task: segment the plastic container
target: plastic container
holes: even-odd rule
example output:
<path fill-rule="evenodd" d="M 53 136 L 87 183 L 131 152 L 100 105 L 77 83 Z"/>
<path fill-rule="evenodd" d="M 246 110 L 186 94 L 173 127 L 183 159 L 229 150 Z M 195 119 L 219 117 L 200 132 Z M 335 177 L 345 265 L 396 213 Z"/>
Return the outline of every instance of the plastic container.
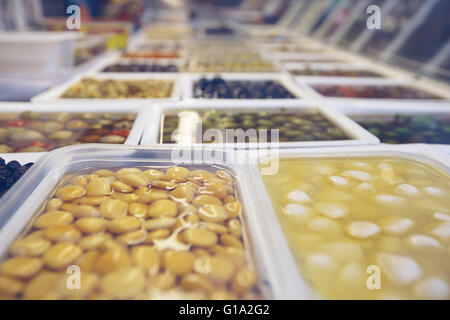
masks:
<path fill-rule="evenodd" d="M 316 148 L 311 148 L 307 150 L 291 149 L 261 151 L 257 154 L 250 155 L 255 164 L 262 163 L 271 157 L 282 159 L 291 158 L 300 159 L 315 159 L 319 160 L 329 158 L 334 158 L 351 159 L 356 161 L 360 158 L 375 157 L 400 159 L 402 160 L 411 161 L 429 166 L 445 173 L 450 174 L 450 156 L 437 147 L 421 144 L 410 144 L 408 145 L 399 145 L 393 146 L 389 145 L 346 147 Z M 305 279 L 302 274 L 296 267 L 292 268 L 295 263 L 280 225 L 273 205 L 269 194 L 256 165 L 249 169 L 249 174 L 252 178 L 253 189 L 259 191 L 254 194 L 255 200 L 258 205 L 257 210 L 260 210 L 260 218 L 262 225 L 261 231 L 265 234 L 264 241 L 264 245 L 268 251 L 275 250 L 279 253 L 284 255 L 282 268 L 286 268 L 282 271 L 287 277 L 291 276 L 293 280 L 288 285 L 285 289 L 290 291 L 295 287 L 296 299 L 314 299 L 323 298 L 311 286 Z M 295 283 L 296 275 L 301 278 L 299 283 Z M 269 171 L 266 173 L 274 173 Z"/>
<path fill-rule="evenodd" d="M 275 53 L 266 53 L 265 55 L 273 60 L 281 63 L 302 62 L 308 62 L 339 63 L 348 61 L 348 57 L 339 53 L 329 52 L 331 53 L 298 53 L 280 52 Z"/>
<path fill-rule="evenodd" d="M 0 256 L 4 257 L 6 250 L 14 239 L 29 225 L 29 221 L 35 217 L 37 212 L 54 189 L 60 182 L 62 177 L 75 172 L 92 172 L 98 169 L 119 168 L 139 166 L 164 168 L 174 166 L 174 158 L 180 155 L 180 149 L 156 148 L 104 145 L 84 145 L 67 147 L 52 152 L 40 159 L 26 175 L 20 184 L 15 186 L 9 190 L 7 195 L 0 202 L 0 226 L 2 230 L 0 237 Z M 281 266 L 274 262 L 279 261 L 278 253 L 269 251 L 261 245 L 264 236 L 259 230 L 260 212 L 254 210 L 254 202 L 250 187 L 246 184 L 250 178 L 247 173 L 246 165 L 224 165 L 226 155 L 222 152 L 218 157 L 201 160 L 178 158 L 177 165 L 200 168 L 221 168 L 234 174 L 239 197 L 245 211 L 244 218 L 249 246 L 253 254 L 249 261 L 254 261 L 259 274 L 262 292 L 268 298 L 291 298 L 295 292 L 286 290 L 284 275 L 276 270 Z M 185 149 L 184 151 L 190 153 L 194 149 Z"/>
<path fill-rule="evenodd" d="M 408 116 L 434 116 L 438 120 L 443 120 L 450 124 L 450 103 L 446 106 L 440 106 L 418 105 L 411 109 L 408 104 L 402 105 L 383 105 L 383 108 L 368 107 L 364 108 L 359 108 L 355 109 L 344 104 L 338 107 L 338 109 L 356 122 L 362 127 L 359 123 L 374 120 L 385 121 L 392 121 L 395 115 Z M 426 131 L 431 130 L 435 132 L 433 127 L 431 124 L 428 128 L 424 127 L 410 128 L 411 134 L 419 132 L 423 133 Z M 400 125 L 394 128 L 408 129 L 408 126 Z M 450 145 L 450 138 L 446 143 Z M 426 143 L 426 141 L 424 140 L 419 143 Z M 386 130 L 382 132 L 386 135 Z M 450 133 L 446 136 L 450 137 Z M 441 130 L 441 137 L 443 135 Z M 394 130 L 393 126 L 392 130 Z"/>
<path fill-rule="evenodd" d="M 449 104 L 446 100 L 450 99 L 450 94 L 445 89 L 445 85 L 437 86 L 432 82 L 424 81 L 418 81 L 414 82 L 397 79 L 387 80 L 390 82 L 381 82 L 378 80 L 373 81 L 369 80 L 356 82 L 354 78 L 346 81 L 340 81 L 325 79 L 313 79 L 303 80 L 296 79 L 296 81 L 305 91 L 309 92 L 308 98 L 323 98 L 330 102 L 356 104 L 366 105 L 397 104 L 408 104 L 412 105 L 427 103 L 431 105 L 436 105 Z M 329 86 L 344 86 L 357 87 L 387 87 L 394 86 L 407 87 L 416 90 L 434 95 L 442 99 L 405 99 L 383 98 L 378 99 L 372 98 L 350 98 L 344 97 L 324 96 L 317 91 L 312 87 L 320 85 Z"/>
<path fill-rule="evenodd" d="M 267 80 L 277 81 L 289 91 L 298 98 L 293 99 L 289 98 L 285 99 L 272 99 L 269 101 L 284 102 L 305 97 L 308 91 L 304 91 L 293 81 L 289 75 L 273 73 L 223 73 L 218 75 L 213 73 L 206 73 L 204 74 L 190 74 L 184 75 L 182 89 L 183 90 L 182 99 L 191 100 L 193 99 L 198 100 L 212 100 L 201 98 L 197 99 L 193 97 L 193 91 L 194 83 L 204 77 L 210 79 L 216 76 L 223 78 L 224 80 L 237 81 L 269 81 Z M 251 101 L 255 99 L 215 99 L 215 101 L 237 100 L 242 101 Z"/>
<path fill-rule="evenodd" d="M 361 128 L 352 121 L 343 115 L 328 108 L 324 108 L 318 101 L 299 101 L 273 102 L 270 100 L 246 101 L 208 101 L 203 100 L 199 101 L 191 101 L 168 104 L 162 104 L 157 107 L 153 108 L 152 119 L 159 119 L 158 122 L 148 122 L 145 128 L 141 144 L 144 145 L 150 145 L 162 143 L 161 138 L 163 127 L 164 114 L 168 114 L 173 115 L 182 110 L 207 111 L 212 109 L 216 109 L 220 111 L 239 112 L 257 112 L 266 111 L 270 113 L 278 112 L 282 109 L 287 113 L 317 112 L 337 127 L 342 129 L 349 138 L 348 140 L 312 141 L 287 142 L 269 143 L 234 143 L 233 147 L 237 149 L 254 149 L 268 147 L 292 148 L 297 147 L 330 146 L 344 145 L 375 144 L 380 141 L 365 130 Z M 194 139 L 195 133 L 195 123 L 189 123 L 190 127 L 186 128 L 186 132 L 182 134 L 184 143 L 198 146 L 223 148 L 225 146 L 219 143 L 205 144 L 196 144 Z"/>
<path fill-rule="evenodd" d="M 131 74 L 127 73 L 123 74 L 119 73 L 86 73 L 75 77 L 71 80 L 58 86 L 52 88 L 32 98 L 32 102 L 66 101 L 74 101 L 86 103 L 92 102 L 93 103 L 108 103 L 106 104 L 129 102 L 139 102 L 164 101 L 170 101 L 179 100 L 181 88 L 180 87 L 180 80 L 178 74 L 164 73 L 139 74 L 133 73 Z M 70 88 L 85 78 L 92 78 L 98 80 L 118 80 L 116 81 L 125 80 L 164 80 L 173 81 L 171 97 L 158 99 L 159 98 L 143 99 L 132 98 L 130 99 L 75 99 L 61 98 L 62 95 Z"/>
<path fill-rule="evenodd" d="M 52 113 L 59 112 L 80 113 L 84 112 L 93 113 L 135 113 L 136 117 L 131 130 L 124 144 L 129 145 L 138 145 L 140 141 L 146 123 L 150 117 L 151 112 L 150 108 L 144 105 L 143 103 L 137 104 L 128 103 L 105 105 L 90 103 L 75 102 L 71 103 L 64 102 L 46 103 L 31 103 L 9 102 L 0 102 L 0 113 L 20 113 L 24 111 L 35 111 L 41 113 Z M 13 153 L 19 155 L 20 153 Z"/>
<path fill-rule="evenodd" d="M 300 82 L 307 81 L 319 81 L 325 79 L 328 81 L 333 81 L 337 83 L 357 83 L 361 84 L 367 82 L 371 84 L 375 83 L 386 84 L 390 83 L 391 81 L 395 83 L 396 79 L 398 80 L 399 76 L 394 72 L 386 72 L 386 70 L 382 70 L 363 65 L 347 63 L 283 63 L 283 69 L 291 74 L 294 78 Z M 296 75 L 293 71 L 303 71 L 301 70 L 324 71 L 348 71 L 352 72 L 365 71 L 371 72 L 375 75 L 363 76 L 340 76 L 318 75 Z"/>
<path fill-rule="evenodd" d="M 145 65 L 174 65 L 178 68 L 178 72 L 182 72 L 185 63 L 185 59 L 179 59 L 149 58 L 123 58 L 120 53 L 116 53 L 103 60 L 90 70 L 92 72 L 100 72 L 108 74 L 114 73 L 125 74 L 130 73 L 135 74 L 139 74 L 144 72 L 108 72 L 104 71 L 104 69 L 115 64 L 128 64 L 133 63 Z"/>
<path fill-rule="evenodd" d="M 80 38 L 81 34 L 73 32 L 0 32 L 0 76 L 34 78 L 47 78 L 57 76 L 71 70 L 74 64 L 74 58 L 75 40 Z"/>

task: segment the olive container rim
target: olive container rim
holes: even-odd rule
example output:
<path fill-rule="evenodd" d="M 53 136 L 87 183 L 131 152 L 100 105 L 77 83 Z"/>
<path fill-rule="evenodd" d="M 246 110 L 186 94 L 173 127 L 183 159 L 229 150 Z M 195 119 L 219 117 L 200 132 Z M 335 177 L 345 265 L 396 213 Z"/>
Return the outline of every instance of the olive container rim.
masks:
<path fill-rule="evenodd" d="M 6 112 L 19 113 L 25 111 L 34 111 L 44 113 L 64 112 L 73 113 L 87 112 L 92 113 L 135 113 L 136 117 L 129 135 L 123 144 L 127 145 L 138 145 L 140 141 L 148 119 L 150 119 L 152 113 L 151 106 L 147 105 L 143 102 L 137 103 L 122 101 L 122 103 L 108 105 L 104 104 L 97 104 L 91 101 L 87 103 L 80 101 L 66 102 L 53 101 L 49 102 L 34 103 L 24 102 L 0 102 L 0 114 Z M 21 153 L 12 153 L 16 155 Z"/>
<path fill-rule="evenodd" d="M 305 79 L 305 77 L 293 77 L 295 82 L 306 92 L 309 98 L 321 98 L 333 102 L 358 102 L 378 104 L 380 105 L 386 103 L 391 105 L 408 103 L 415 106 L 416 104 L 427 103 L 437 105 L 449 104 L 450 96 L 450 91 L 448 85 L 431 80 L 425 79 L 415 80 L 402 77 L 390 79 L 368 79 L 361 81 L 357 78 L 345 79 L 341 79 L 322 77 L 314 77 Z M 320 85 L 365 86 L 405 86 L 409 88 L 434 95 L 442 99 L 412 99 L 390 98 L 382 98 L 378 99 L 374 98 L 356 98 L 325 96 L 321 94 L 312 87 L 315 85 Z"/>
<path fill-rule="evenodd" d="M 190 100 L 229 101 L 254 101 L 258 100 L 260 101 L 285 102 L 307 98 L 309 95 L 308 90 L 299 85 L 287 74 L 280 72 L 241 73 L 226 72 L 216 73 L 206 72 L 204 73 L 184 73 L 182 76 L 182 100 Z M 216 76 L 218 76 L 227 81 L 266 81 L 270 80 L 277 81 L 296 98 L 276 99 L 216 99 L 194 98 L 193 93 L 194 82 L 199 80 L 205 77 L 210 79 Z"/>
<path fill-rule="evenodd" d="M 94 102 L 97 104 L 108 104 L 128 102 L 142 102 L 169 101 L 175 101 L 180 99 L 182 82 L 179 73 L 116 73 L 112 72 L 100 73 L 93 71 L 86 71 L 57 86 L 52 87 L 46 91 L 35 96 L 31 100 L 31 102 L 46 102 L 50 101 L 65 102 Z M 117 80 L 172 80 L 173 84 L 171 96 L 166 98 L 125 98 L 121 99 L 101 98 L 61 98 L 61 95 L 84 78 L 92 78 L 100 80 L 109 80 L 107 79 Z"/>
<path fill-rule="evenodd" d="M 0 198 L 0 257 L 3 257 L 7 249 L 37 212 L 65 174 L 87 168 L 90 169 L 127 166 L 152 165 L 180 165 L 205 167 L 210 166 L 220 167 L 233 173 L 235 177 L 235 181 L 245 213 L 244 217 L 251 255 L 260 276 L 261 288 L 265 297 L 278 299 L 287 297 L 285 287 L 288 281 L 283 274 L 278 271 L 278 265 L 273 262 L 280 261 L 278 253 L 269 251 L 261 245 L 265 235 L 259 229 L 260 221 L 259 212 L 255 211 L 254 192 L 249 184 L 248 165 L 240 165 L 228 164 L 225 159 L 230 156 L 230 152 L 223 152 L 211 160 L 204 162 L 191 158 L 183 158 L 181 163 L 176 163 L 170 159 L 175 151 L 178 156 L 183 150 L 193 157 L 195 152 L 201 152 L 205 150 L 192 148 L 188 149 L 161 147 L 147 147 L 86 144 L 61 148 L 50 152 L 40 158 L 22 178 L 20 183 L 13 186 L 8 192 L 8 197 Z"/>
<path fill-rule="evenodd" d="M 383 144 L 372 146 L 342 147 L 325 147 L 321 148 L 266 150 L 249 155 L 249 162 L 256 164 L 250 168 L 251 184 L 254 190 L 259 190 L 255 195 L 256 210 L 259 212 L 261 222 L 259 230 L 265 235 L 264 240 L 264 246 L 271 251 L 275 251 L 284 257 L 283 263 L 279 267 L 283 273 L 288 274 L 291 280 L 285 283 L 285 291 L 295 293 L 291 298 L 296 299 L 323 299 L 315 291 L 305 280 L 296 265 L 293 255 L 290 250 L 280 224 L 274 207 L 270 199 L 270 195 L 266 187 L 259 169 L 259 164 L 270 157 L 287 158 L 315 159 L 332 158 L 346 158 L 351 157 L 352 159 L 372 157 L 387 157 L 418 162 L 437 169 L 450 175 L 450 148 L 446 152 L 437 146 L 422 144 L 388 145 Z M 277 242 L 272 240 L 277 238 Z"/>
<path fill-rule="evenodd" d="M 316 110 L 335 126 L 344 130 L 349 139 L 332 141 L 316 141 L 282 142 L 274 144 L 248 143 L 238 143 L 232 144 L 234 149 L 256 149 L 264 146 L 269 147 L 292 148 L 324 146 L 366 145 L 379 143 L 379 139 L 363 128 L 346 116 L 331 108 L 327 108 L 321 100 L 293 100 L 280 102 L 269 100 L 257 100 L 253 101 L 249 100 L 244 101 L 240 100 L 235 101 L 224 99 L 226 101 L 198 100 L 182 101 L 177 103 L 155 104 L 152 110 L 152 119 L 158 119 L 158 122 L 147 122 L 141 141 L 141 145 L 149 145 L 160 144 L 159 139 L 163 115 L 167 111 L 188 108 L 207 110 L 212 108 L 220 110 L 239 110 L 243 111 L 248 110 L 255 111 L 258 109 L 262 111 L 275 111 L 283 108 L 290 111 L 299 110 Z M 216 148 L 223 148 L 231 144 L 214 144 Z M 205 146 L 205 144 L 193 144 L 193 146 Z M 175 144 L 163 144 L 169 146 Z"/>

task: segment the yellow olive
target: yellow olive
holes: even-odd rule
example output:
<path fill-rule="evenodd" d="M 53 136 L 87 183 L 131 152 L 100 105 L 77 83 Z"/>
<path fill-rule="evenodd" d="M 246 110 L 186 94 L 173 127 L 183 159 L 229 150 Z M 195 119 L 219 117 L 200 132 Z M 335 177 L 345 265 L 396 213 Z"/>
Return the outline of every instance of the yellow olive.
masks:
<path fill-rule="evenodd" d="M 182 232 L 182 237 L 186 243 L 194 246 L 201 247 L 210 247 L 216 244 L 218 239 L 217 235 L 213 232 L 208 230 L 202 229 L 187 229 Z"/>
<path fill-rule="evenodd" d="M 129 214 L 139 218 L 143 218 L 147 215 L 147 211 L 148 209 L 147 205 L 140 203 L 135 202 L 130 204 L 129 205 L 128 210 Z"/>
<path fill-rule="evenodd" d="M 222 201 L 218 198 L 211 195 L 198 195 L 192 202 L 193 204 L 200 207 L 206 204 L 222 205 Z"/>
<path fill-rule="evenodd" d="M 192 253 L 185 251 L 168 250 L 163 253 L 162 258 L 162 264 L 165 269 L 169 272 L 175 275 L 182 275 L 190 273 L 193 269 L 196 256 Z"/>
<path fill-rule="evenodd" d="M 256 273 L 253 271 L 247 268 L 243 268 L 236 273 L 232 280 L 232 288 L 235 292 L 240 293 L 244 292 L 248 290 L 249 290 L 255 286 L 257 280 Z"/>
<path fill-rule="evenodd" d="M 87 250 L 91 250 L 96 249 L 102 247 L 105 243 L 106 242 L 112 239 L 111 235 L 106 233 L 97 233 L 99 234 L 94 234 L 86 236 L 79 240 L 78 244 L 82 249 Z"/>
<path fill-rule="evenodd" d="M 137 201 L 141 203 L 147 204 L 154 201 L 164 199 L 168 199 L 169 195 L 168 191 L 156 189 L 151 189 L 147 187 L 136 189 L 134 193 L 137 197 Z"/>
<path fill-rule="evenodd" d="M 86 196 L 91 197 L 95 197 L 108 195 L 112 193 L 112 189 L 110 181 L 106 178 L 99 178 L 90 182 L 86 185 Z"/>
<path fill-rule="evenodd" d="M 136 168 L 125 168 L 121 169 L 116 172 L 116 176 L 120 179 L 122 179 L 123 176 L 130 174 L 140 174 L 143 172 L 140 169 Z"/>
<path fill-rule="evenodd" d="M 79 199 L 79 204 L 82 205 L 98 206 L 99 205 L 108 199 L 110 199 L 106 196 L 97 196 L 93 197 L 83 197 Z"/>
<path fill-rule="evenodd" d="M 128 267 L 124 267 L 117 270 L 112 271 L 106 274 L 101 280 L 100 287 L 103 292 L 110 295 L 114 298 L 120 299 L 131 298 L 135 296 L 144 290 L 145 284 L 145 275 L 141 269 L 137 267 L 133 268 Z"/>
<path fill-rule="evenodd" d="M 203 186 L 199 188 L 198 192 L 201 194 L 205 194 L 214 196 L 220 199 L 223 199 L 226 195 L 227 197 L 228 191 L 227 189 L 223 184 L 219 183 L 211 183 L 213 184 Z"/>
<path fill-rule="evenodd" d="M 93 270 L 100 273 L 106 273 L 115 270 L 119 268 L 128 266 L 130 265 L 130 261 L 127 250 L 121 247 L 115 247 L 108 250 L 99 257 L 93 266 Z"/>
<path fill-rule="evenodd" d="M 240 239 L 242 234 L 240 221 L 237 219 L 232 219 L 228 221 L 227 226 L 230 233 L 230 234 L 238 239 Z"/>
<path fill-rule="evenodd" d="M 199 210 L 199 215 L 202 220 L 209 222 L 222 222 L 228 219 L 229 215 L 228 211 L 225 210 L 223 206 L 219 205 L 207 204 L 202 206 Z"/>
<path fill-rule="evenodd" d="M 14 296 L 22 292 L 24 286 L 22 282 L 18 280 L 11 277 L 3 276 L 0 275 L 0 294 L 5 294 L 9 296 Z"/>
<path fill-rule="evenodd" d="M 198 257 L 195 261 L 194 265 L 194 269 L 197 273 L 206 275 L 209 278 L 215 282 L 222 283 L 229 281 L 233 276 L 235 269 L 234 265 L 226 259 L 221 257 L 215 256 L 213 257 Z"/>
<path fill-rule="evenodd" d="M 160 218 L 150 219 L 145 222 L 145 228 L 148 230 L 153 230 L 165 228 L 170 228 L 174 226 L 177 222 L 178 221 L 174 218 L 170 217 L 164 217 Z"/>
<path fill-rule="evenodd" d="M 55 269 L 59 269 L 65 267 L 81 255 L 82 249 L 78 246 L 71 243 L 57 243 L 44 254 L 43 259 L 44 264 L 50 268 Z"/>
<path fill-rule="evenodd" d="M 147 238 L 148 234 L 145 231 L 141 230 L 135 230 L 137 231 L 133 231 L 125 233 L 124 233 L 117 237 L 117 241 L 120 243 L 127 245 L 135 245 L 143 243 Z"/>
<path fill-rule="evenodd" d="M 61 211 L 52 211 L 43 214 L 39 216 L 35 222 L 34 226 L 40 229 L 42 229 L 58 225 L 66 225 L 72 223 L 73 219 L 73 215 L 69 212 Z"/>
<path fill-rule="evenodd" d="M 151 287 L 154 288 L 161 290 L 165 290 L 169 289 L 174 286 L 174 285 L 176 281 L 176 277 L 172 273 L 166 272 L 164 273 L 160 273 L 151 278 L 150 283 Z"/>
<path fill-rule="evenodd" d="M 154 169 L 150 169 L 143 172 L 142 171 L 142 175 L 147 178 L 148 181 L 152 182 L 153 180 L 157 180 L 164 175 L 164 173 L 160 171 Z"/>
<path fill-rule="evenodd" d="M 71 201 L 75 199 L 79 198 L 85 195 L 86 191 L 83 187 L 71 185 L 67 185 L 67 186 L 60 188 L 56 191 L 56 196 L 60 199 L 64 201 Z"/>
<path fill-rule="evenodd" d="M 75 261 L 75 264 L 79 266 L 82 271 L 91 271 L 95 262 L 98 258 L 100 256 L 100 252 L 96 250 L 92 250 L 84 253 Z"/>
<path fill-rule="evenodd" d="M 240 214 L 242 209 L 242 207 L 239 201 L 235 201 L 237 202 L 232 202 L 225 204 L 224 209 L 228 212 L 231 219 L 237 218 Z"/>
<path fill-rule="evenodd" d="M 61 206 L 62 206 L 64 202 L 61 199 L 57 198 L 53 198 L 47 202 L 46 210 L 49 211 L 54 211 L 59 210 Z"/>
<path fill-rule="evenodd" d="M 212 292 L 214 288 L 213 284 L 210 282 L 206 276 L 193 273 L 191 273 L 183 276 L 181 280 L 181 285 L 185 290 L 190 291 L 200 290 L 208 292 Z"/>
<path fill-rule="evenodd" d="M 159 267 L 159 256 L 156 250 L 149 246 L 134 246 L 131 250 L 131 258 L 134 264 L 140 267 L 144 270 L 153 274 L 157 274 Z"/>
<path fill-rule="evenodd" d="M 141 227 L 142 223 L 139 219 L 133 216 L 124 216 L 111 220 L 107 225 L 107 230 L 113 233 L 123 233 L 132 231 L 137 229 Z"/>
<path fill-rule="evenodd" d="M 108 221 L 102 218 L 82 218 L 80 219 L 79 219 L 74 223 L 76 227 L 84 233 L 88 234 L 97 233 L 103 231 L 108 223 Z"/>
<path fill-rule="evenodd" d="M 126 193 L 132 192 L 134 189 L 132 186 L 121 181 L 115 181 L 111 183 L 112 188 L 117 192 Z"/>
<path fill-rule="evenodd" d="M 26 238 L 20 239 L 15 241 L 11 246 L 9 250 L 11 254 L 18 256 L 40 256 L 46 251 L 50 248 L 51 244 L 50 242 L 44 239 L 40 238 Z"/>
<path fill-rule="evenodd" d="M 50 297 L 54 294 L 53 292 L 55 288 L 57 283 L 62 275 L 59 273 L 52 272 L 45 270 L 43 270 L 31 279 L 25 286 L 23 295 L 24 299 L 45 299 Z"/>
<path fill-rule="evenodd" d="M 145 187 L 148 185 L 148 181 L 144 176 L 136 174 L 131 173 L 129 174 L 124 175 L 121 177 L 121 181 L 128 185 L 133 186 L 131 187 L 140 188 Z"/>
<path fill-rule="evenodd" d="M 41 260 L 37 258 L 25 257 L 15 257 L 5 260 L 0 266 L 0 271 L 5 275 L 13 277 L 22 278 L 27 278 L 35 274 L 41 270 L 43 264 Z"/>
<path fill-rule="evenodd" d="M 171 232 L 167 229 L 159 229 L 157 230 L 156 230 L 149 232 L 145 241 L 145 243 L 152 244 L 154 243 L 154 239 L 155 240 L 163 239 L 169 237 Z"/>
<path fill-rule="evenodd" d="M 175 202 L 171 200 L 161 199 L 163 200 L 158 200 L 153 202 L 150 206 L 148 210 L 148 216 L 153 218 L 166 217 L 166 216 L 170 217 L 174 217 L 176 216 L 178 211 L 176 202 Z"/>
<path fill-rule="evenodd" d="M 176 188 L 170 192 L 170 194 L 174 200 L 179 201 L 190 202 L 194 199 L 195 195 L 195 191 L 192 187 L 184 185 L 181 185 Z"/>
<path fill-rule="evenodd" d="M 117 218 L 123 216 L 127 215 L 128 203 L 125 202 L 120 200 L 112 199 L 108 199 L 101 203 L 101 204 L 99 208 L 100 214 L 104 217 L 111 219 Z"/>
<path fill-rule="evenodd" d="M 229 234 L 223 234 L 221 235 L 220 236 L 220 242 L 225 246 L 237 247 L 239 248 L 243 247 L 243 245 L 241 241 L 235 237 Z"/>

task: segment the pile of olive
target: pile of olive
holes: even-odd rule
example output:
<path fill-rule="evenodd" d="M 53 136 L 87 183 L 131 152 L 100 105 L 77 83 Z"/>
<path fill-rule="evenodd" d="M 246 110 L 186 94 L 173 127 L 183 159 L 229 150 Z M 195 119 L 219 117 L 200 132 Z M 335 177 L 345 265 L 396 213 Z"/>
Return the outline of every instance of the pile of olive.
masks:
<path fill-rule="evenodd" d="M 57 148 L 80 143 L 111 143 L 120 144 L 124 143 L 132 128 L 136 116 L 135 114 L 113 113 L 77 113 L 57 112 L 51 113 L 30 111 L 26 111 L 21 113 L 0 113 L 0 153 L 23 152 L 46 152 Z"/>
<path fill-rule="evenodd" d="M 251 81 L 229 80 L 225 80 L 219 77 L 211 79 L 202 78 L 202 79 L 194 83 L 193 94 L 194 98 L 221 99 L 276 99 L 295 98 L 295 96 L 286 89 L 282 84 L 277 81 L 269 80 L 265 81 L 259 80 Z"/>
<path fill-rule="evenodd" d="M 256 274 L 251 263 L 243 224 L 241 203 L 236 198 L 234 176 L 223 170 L 211 171 L 174 166 L 166 169 L 128 168 L 112 171 L 103 169 L 90 173 L 67 177 L 71 182 L 59 185 L 52 197 L 45 203 L 43 211 L 34 218 L 30 228 L 11 244 L 8 254 L 0 264 L 0 298 L 45 299 L 253 299 L 259 297 Z M 77 266 L 81 269 L 80 289 L 72 290 L 66 285 L 71 273 L 67 273 L 67 268 Z"/>
<path fill-rule="evenodd" d="M 393 117 L 381 116 L 372 116 L 369 118 L 362 116 L 361 117 L 355 116 L 354 119 L 362 126 L 381 140 L 381 142 L 394 144 L 401 143 L 425 143 L 450 144 L 450 116 L 418 115 L 400 115 L 398 114 Z"/>
<path fill-rule="evenodd" d="M 231 55 L 216 55 L 204 56 L 204 55 L 196 59 L 191 59 L 189 66 L 189 71 L 192 72 L 270 72 L 274 70 L 273 64 L 262 59 L 257 55 L 253 55 L 249 58 L 245 57 L 236 58 Z"/>
<path fill-rule="evenodd" d="M 67 90 L 60 98 L 71 98 L 80 99 L 84 98 L 95 99 L 109 99 L 132 98 L 167 98 L 171 96 L 173 84 L 173 81 L 167 80 L 116 80 L 112 79 L 104 80 L 89 78 L 85 78 Z"/>
<path fill-rule="evenodd" d="M 334 97 L 357 98 L 384 99 L 443 99 L 440 97 L 418 89 L 404 86 L 361 86 L 339 85 L 315 85 L 312 87 L 322 95 Z"/>
<path fill-rule="evenodd" d="M 363 70 L 341 70 L 337 69 L 329 70 L 307 68 L 299 70 L 294 70 L 290 71 L 293 75 L 300 76 L 315 76 L 338 77 L 364 77 L 377 78 L 382 77 L 381 75 L 371 71 Z"/>
<path fill-rule="evenodd" d="M 179 72 L 177 65 L 173 64 L 145 63 L 139 63 L 133 62 L 131 63 L 116 63 L 109 66 L 103 69 L 102 72 Z"/>
<path fill-rule="evenodd" d="M 10 161 L 7 164 L 3 158 L 0 158 L 0 199 L 4 193 L 10 189 L 16 181 L 20 179 L 25 172 L 34 164 L 32 163 L 28 163 L 22 166 L 18 161 Z"/>
<path fill-rule="evenodd" d="M 277 112 L 258 111 L 248 112 L 235 112 L 215 110 L 210 110 L 202 112 L 195 110 L 199 113 L 202 124 L 202 129 L 203 133 L 209 129 L 219 129 L 225 138 L 225 129 L 241 129 L 245 130 L 252 129 L 258 130 L 263 129 L 271 130 L 275 129 L 279 130 L 279 142 L 309 141 L 345 140 L 349 139 L 342 129 L 336 127 L 327 119 L 319 113 L 300 113 L 282 109 Z M 164 115 L 162 143 L 174 143 L 171 139 L 172 134 L 178 127 L 179 120 L 178 116 Z M 266 142 L 271 142 L 271 133 L 269 130 Z M 206 143 L 211 141 L 202 141 Z"/>

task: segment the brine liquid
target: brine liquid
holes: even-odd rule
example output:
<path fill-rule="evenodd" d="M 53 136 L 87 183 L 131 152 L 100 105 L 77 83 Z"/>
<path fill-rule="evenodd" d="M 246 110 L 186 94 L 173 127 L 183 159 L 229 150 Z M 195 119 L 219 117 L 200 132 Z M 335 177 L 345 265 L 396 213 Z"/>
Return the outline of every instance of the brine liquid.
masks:
<path fill-rule="evenodd" d="M 277 175 L 263 177 L 281 225 L 302 276 L 322 298 L 337 299 L 449 299 L 450 267 L 450 190 L 449 177 L 445 173 L 419 163 L 399 159 L 383 158 L 324 159 L 280 159 L 280 169 Z"/>

